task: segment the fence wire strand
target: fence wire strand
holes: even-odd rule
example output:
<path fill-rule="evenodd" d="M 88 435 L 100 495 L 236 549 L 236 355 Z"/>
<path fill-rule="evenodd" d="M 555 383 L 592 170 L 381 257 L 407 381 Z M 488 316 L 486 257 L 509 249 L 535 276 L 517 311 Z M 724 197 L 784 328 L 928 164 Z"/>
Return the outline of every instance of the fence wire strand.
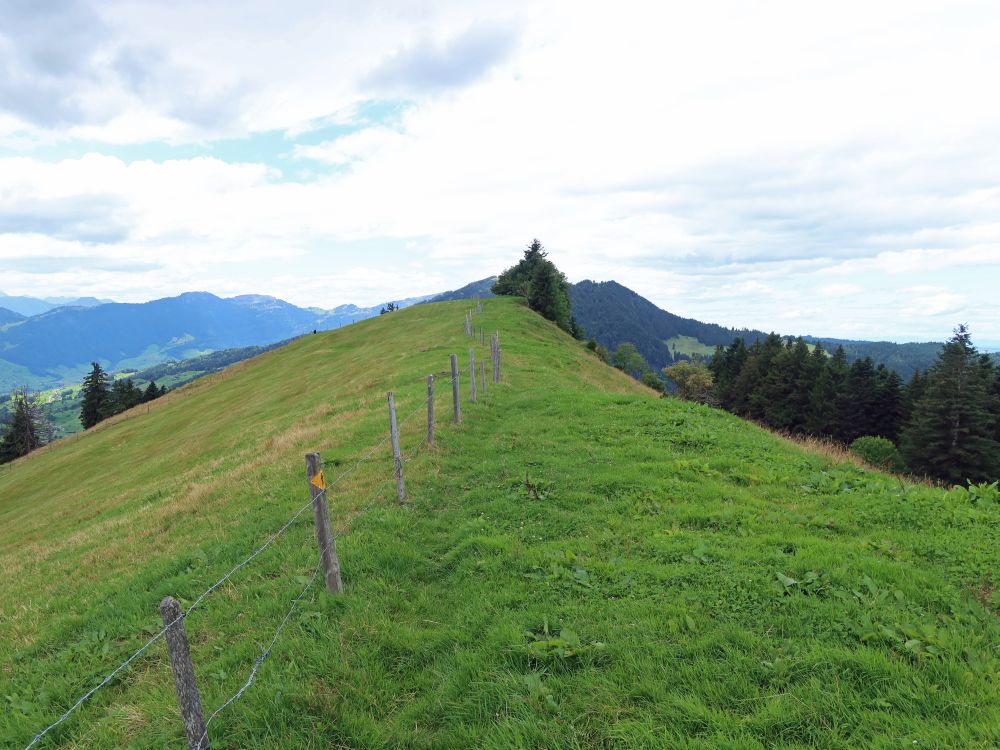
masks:
<path fill-rule="evenodd" d="M 320 552 L 318 561 L 309 580 L 293 600 L 288 610 L 276 629 L 271 640 L 255 661 L 248 677 L 244 684 L 212 713 L 206 721 L 206 728 L 196 747 L 202 747 L 208 736 L 208 730 L 213 720 L 228 707 L 240 699 L 254 682 L 262 664 L 270 655 L 280 636 L 300 601 L 316 582 L 322 567 L 322 557 L 326 550 L 337 543 L 335 536 Z M 355 521 L 378 504 L 377 498 L 386 487 L 390 485 L 392 480 L 385 480 L 379 484 L 363 506 L 354 512 L 348 521 Z M 426 435 L 402 460 L 404 464 L 414 459 L 427 441 Z"/>
<path fill-rule="evenodd" d="M 196 598 L 194 602 L 176 618 L 149 639 L 96 685 L 85 693 L 55 721 L 33 737 L 24 750 L 31 750 L 50 732 L 63 723 L 81 706 L 97 692 L 109 683 L 140 656 L 165 635 L 168 630 L 195 610 L 206 598 L 232 578 L 236 573 L 259 556 L 275 541 L 284 534 L 313 503 L 312 499 L 300 507 L 287 522 L 246 558 L 235 566 Z M 369 450 L 357 461 L 347 469 L 335 477 L 333 481 L 320 491 L 322 495 L 338 484 L 389 442 L 392 437 L 386 437 Z M 426 408 L 428 399 L 424 398 L 422 404 L 402 418 L 399 422 L 400 427 L 416 414 Z"/>
<path fill-rule="evenodd" d="M 315 583 L 322 568 L 322 556 L 328 549 L 336 544 L 336 537 L 321 549 L 317 563 L 309 580 L 293 600 L 287 612 L 276 629 L 271 640 L 255 661 L 248 677 L 244 684 L 212 713 L 206 721 L 206 728 L 198 743 L 198 747 L 202 746 L 208 735 L 208 730 L 213 720 L 228 707 L 240 699 L 254 682 L 262 664 L 270 655 L 280 636 L 301 600 Z M 377 504 L 376 498 L 392 481 L 385 480 L 380 483 L 364 505 L 352 515 L 351 520 L 355 520 Z"/>
<path fill-rule="evenodd" d="M 260 546 L 195 599 L 193 603 L 175 619 L 164 627 L 141 646 L 96 685 L 85 693 L 55 721 L 33 737 L 24 750 L 31 750 L 50 732 L 68 719 L 73 713 L 96 693 L 110 682 L 165 635 L 168 630 L 195 610 L 205 599 L 266 550 L 270 545 L 284 534 L 313 503 L 311 499 L 294 513 L 292 517 Z M 221 711 L 240 697 L 252 684 L 261 665 L 267 657 L 298 603 L 318 577 L 321 561 L 317 566 L 310 581 L 293 601 L 292 605 L 279 626 L 272 641 L 255 663 L 246 684 L 213 714 L 209 717 L 209 723 Z M 351 466 L 340 474 L 328 485 L 319 492 L 323 494 L 338 484 L 389 442 L 392 437 L 385 437 Z M 399 428 L 427 406 L 428 398 L 424 398 L 421 405 L 399 420 Z M 409 462 L 426 441 L 425 436 L 402 462 Z M 363 509 L 354 514 L 355 518 L 370 509 L 375 502 L 370 502 Z M 449 370 L 432 373 L 435 377 L 452 374 Z M 459 373 L 450 378 L 452 386 L 460 377 Z M 380 491 L 386 482 L 377 489 L 376 494 Z"/>

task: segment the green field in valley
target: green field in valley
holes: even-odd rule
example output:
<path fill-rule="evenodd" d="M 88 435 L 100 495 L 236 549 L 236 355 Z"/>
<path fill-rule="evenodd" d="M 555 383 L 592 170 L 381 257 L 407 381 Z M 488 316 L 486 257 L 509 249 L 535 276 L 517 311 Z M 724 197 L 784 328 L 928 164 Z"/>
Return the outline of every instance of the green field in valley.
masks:
<path fill-rule="evenodd" d="M 472 405 L 463 373 L 463 424 L 451 425 L 447 378 L 438 379 L 436 447 L 423 447 L 425 375 L 445 369 L 453 351 L 465 365 L 470 342 L 461 329 L 467 301 L 422 305 L 303 339 L 198 381 L 0 470 L 0 747 L 22 747 L 159 629 L 159 600 L 171 594 L 187 605 L 269 537 L 308 499 L 303 454 L 318 449 L 332 481 L 385 439 L 387 390 L 396 391 L 410 502 L 395 503 L 390 450 L 384 445 L 328 491 L 346 590 L 334 597 L 313 586 L 299 602 L 249 690 L 215 719 L 209 732 L 215 748 L 996 748 L 1000 742 L 1000 602 L 984 581 L 1000 567 L 1000 502 L 899 480 L 789 443 L 720 410 L 662 398 L 610 367 L 512 298 L 489 300 L 474 323 L 501 332 L 505 380 Z M 185 619 L 206 712 L 211 713 L 239 689 L 315 568 L 316 550 L 310 512 Z M 36 746 L 46 748 L 157 748 L 183 746 L 183 733 L 163 643 L 157 643 Z"/>
<path fill-rule="evenodd" d="M 708 358 L 714 353 L 716 347 L 701 343 L 697 338 L 690 336 L 677 336 L 667 339 L 665 342 L 667 348 L 674 356 L 679 355 L 685 355 L 689 357 L 698 356 Z"/>

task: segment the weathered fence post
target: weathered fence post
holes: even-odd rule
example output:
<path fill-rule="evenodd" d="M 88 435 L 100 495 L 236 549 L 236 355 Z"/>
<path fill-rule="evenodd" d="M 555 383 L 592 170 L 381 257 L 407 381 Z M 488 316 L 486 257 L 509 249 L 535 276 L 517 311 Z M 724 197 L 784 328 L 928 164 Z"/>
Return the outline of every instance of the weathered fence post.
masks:
<path fill-rule="evenodd" d="M 394 401 L 394 396 L 392 392 L 387 392 L 388 399 L 390 434 L 394 463 L 394 472 L 395 476 L 398 502 L 402 503 L 406 501 L 403 473 L 403 467 L 399 442 L 399 436 Z"/>
<path fill-rule="evenodd" d="M 485 369 L 485 362 L 481 360 L 479 364 L 480 372 L 480 376 L 482 395 L 485 400 L 487 393 L 487 389 Z"/>
<path fill-rule="evenodd" d="M 492 372 L 492 378 L 494 383 L 499 382 L 498 377 L 499 373 L 498 350 L 498 341 L 496 335 L 491 335 Z"/>
<path fill-rule="evenodd" d="M 169 596 L 162 600 L 159 609 L 166 629 L 165 638 L 186 737 L 188 750 L 209 750 L 210 747 L 198 689 L 190 653 L 189 644 L 185 631 L 179 601 Z"/>
<path fill-rule="evenodd" d="M 457 424 L 461 422 L 460 394 L 457 355 L 452 353 L 450 357 L 453 398 L 453 421 Z"/>
<path fill-rule="evenodd" d="M 471 387 L 471 399 L 472 403 L 477 403 L 476 373 L 475 368 L 475 350 L 470 348 L 469 353 L 470 389 Z"/>
<path fill-rule="evenodd" d="M 496 363 L 494 375 L 494 379 L 497 383 L 501 382 L 502 374 L 502 350 L 499 341 L 499 331 L 497 331 L 495 338 L 495 361 Z"/>
<path fill-rule="evenodd" d="M 316 536 L 322 564 L 326 589 L 329 593 L 341 593 L 342 587 L 339 561 L 336 550 L 336 544 L 330 524 L 325 491 L 326 487 L 321 458 L 318 453 L 306 453 L 306 459 L 308 483 L 313 505 Z"/>
<path fill-rule="evenodd" d="M 427 438 L 428 446 L 433 447 L 434 441 L 434 374 L 428 375 L 427 384 Z"/>

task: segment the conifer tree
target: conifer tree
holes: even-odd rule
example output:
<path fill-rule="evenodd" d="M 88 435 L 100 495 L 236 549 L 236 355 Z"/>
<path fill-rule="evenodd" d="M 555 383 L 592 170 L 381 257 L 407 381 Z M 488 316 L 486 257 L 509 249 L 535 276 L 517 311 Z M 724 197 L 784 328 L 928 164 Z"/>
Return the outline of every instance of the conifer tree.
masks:
<path fill-rule="evenodd" d="M 105 418 L 121 413 L 141 403 L 143 392 L 136 387 L 130 377 L 116 380 L 111 386 L 109 396 L 106 402 L 103 414 Z"/>
<path fill-rule="evenodd" d="M 154 381 L 151 381 L 143 392 L 141 403 L 147 403 L 158 398 L 161 394 L 159 389 Z"/>
<path fill-rule="evenodd" d="M 812 434 L 833 436 L 837 431 L 839 422 L 837 410 L 842 401 L 848 370 L 846 353 L 842 346 L 838 346 L 831 357 L 826 361 L 818 376 L 810 396 L 809 416 L 806 429 Z"/>
<path fill-rule="evenodd" d="M 84 379 L 82 383 L 82 399 L 80 415 L 80 421 L 84 429 L 88 429 L 105 418 L 110 398 L 108 383 L 108 376 L 98 362 L 93 362 L 91 371 Z"/>
<path fill-rule="evenodd" d="M 936 362 L 928 372 L 925 393 L 915 405 L 912 416 L 905 428 L 902 440 L 904 458 L 912 470 L 956 483 L 997 479 L 1000 448 L 996 438 L 996 426 L 987 407 L 994 367 L 985 367 L 978 356 L 967 327 L 960 324 L 953 337 L 943 346 Z"/>
<path fill-rule="evenodd" d="M 875 371 L 876 394 L 873 410 L 873 417 L 872 421 L 873 435 L 882 437 L 894 442 L 898 442 L 904 411 L 904 388 L 902 379 L 896 371 L 880 364 Z"/>
<path fill-rule="evenodd" d="M 538 239 L 534 239 L 525 251 L 522 259 L 514 266 L 504 271 L 493 285 L 492 290 L 494 294 L 520 296 L 525 297 L 530 308 L 555 323 L 561 328 L 577 338 L 582 337 L 583 331 L 571 314 L 571 304 L 569 296 L 569 285 L 564 274 L 547 258 L 547 254 Z"/>
<path fill-rule="evenodd" d="M 525 251 L 522 259 L 514 266 L 502 272 L 490 290 L 497 295 L 521 296 L 527 298 L 530 294 L 530 285 L 537 265 L 546 259 L 547 255 L 537 237 L 532 242 Z"/>
<path fill-rule="evenodd" d="M 747 360 L 748 352 L 745 340 L 738 336 L 728 348 L 723 348 L 722 345 L 717 346 L 716 351 L 709 364 L 715 383 L 715 395 L 720 405 L 727 410 L 734 411 L 735 389 L 737 379 Z"/>
<path fill-rule="evenodd" d="M 19 388 L 12 393 L 9 420 L 5 428 L 0 431 L 0 463 L 6 463 L 29 453 L 52 439 L 52 428 L 33 395 L 25 388 Z"/>
<path fill-rule="evenodd" d="M 877 429 L 874 417 L 877 398 L 876 375 L 873 361 L 868 357 L 854 361 L 848 371 L 845 387 L 837 406 L 837 418 L 834 436 L 837 440 L 849 444 L 859 437 L 875 435 Z"/>
<path fill-rule="evenodd" d="M 776 428 L 797 433 L 806 431 L 811 391 L 816 382 L 815 362 L 811 356 L 808 346 L 802 338 L 786 342 L 784 351 L 775 357 L 763 385 L 762 398 L 766 405 L 763 416 L 765 422 Z"/>
<path fill-rule="evenodd" d="M 901 424 L 906 424 L 915 412 L 915 406 L 923 397 L 926 391 L 927 374 L 922 374 L 919 369 L 915 369 L 913 374 L 905 389 L 902 405 L 902 415 Z"/>
<path fill-rule="evenodd" d="M 568 290 L 568 283 L 564 275 L 548 260 L 536 264 L 531 280 L 528 297 L 528 303 L 530 308 L 555 323 L 565 331 L 573 333 L 576 325 L 572 320 Z"/>
<path fill-rule="evenodd" d="M 746 363 L 736 383 L 736 392 L 737 404 L 743 408 L 745 414 L 754 419 L 764 419 L 769 406 L 769 399 L 773 394 L 773 390 L 765 386 L 766 379 L 771 372 L 776 359 L 782 352 L 785 346 L 780 336 L 773 332 L 762 342 L 757 342 L 752 346 Z"/>

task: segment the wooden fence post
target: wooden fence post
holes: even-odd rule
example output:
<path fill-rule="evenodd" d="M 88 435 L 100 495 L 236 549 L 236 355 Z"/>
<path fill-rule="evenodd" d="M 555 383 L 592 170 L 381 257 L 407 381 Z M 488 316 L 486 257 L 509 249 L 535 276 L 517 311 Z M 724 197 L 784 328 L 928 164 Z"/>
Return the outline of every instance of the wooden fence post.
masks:
<path fill-rule="evenodd" d="M 452 353 L 450 356 L 453 397 L 453 421 L 457 424 L 461 422 L 460 394 L 457 355 Z"/>
<path fill-rule="evenodd" d="M 165 638 L 186 737 L 188 750 L 209 750 L 210 747 L 198 689 L 190 653 L 189 644 L 184 627 L 180 605 L 173 597 L 168 596 L 162 600 L 159 609 L 166 629 Z"/>
<path fill-rule="evenodd" d="M 479 366 L 480 372 L 480 376 L 482 395 L 485 400 L 487 393 L 487 389 L 485 369 L 485 361 L 480 361 Z"/>
<path fill-rule="evenodd" d="M 501 382 L 502 374 L 502 350 L 499 341 L 499 332 L 497 332 L 495 339 L 496 353 L 495 351 L 496 366 L 494 376 L 497 383 Z"/>
<path fill-rule="evenodd" d="M 433 447 L 434 441 L 434 375 L 430 374 L 427 380 L 427 399 L 428 403 L 427 410 L 427 441 L 429 447 Z"/>
<path fill-rule="evenodd" d="M 404 503 L 406 499 L 403 474 L 403 467 L 400 449 L 398 428 L 394 400 L 394 393 L 388 392 L 388 401 L 390 433 L 394 463 L 394 471 L 396 483 L 397 497 L 399 503 Z"/>
<path fill-rule="evenodd" d="M 474 349 L 469 349 L 469 365 L 470 377 L 471 399 L 472 403 L 477 403 L 476 373 L 475 368 L 475 354 Z"/>
<path fill-rule="evenodd" d="M 494 384 L 499 382 L 498 377 L 499 373 L 498 352 L 497 336 L 491 334 L 492 373 L 492 377 Z"/>
<path fill-rule="evenodd" d="M 322 564 L 326 589 L 329 593 L 341 593 L 342 587 L 339 560 L 337 555 L 336 544 L 330 524 L 325 491 L 326 487 L 321 458 L 318 453 L 306 453 L 306 459 L 308 483 L 313 505 L 316 536 Z"/>

